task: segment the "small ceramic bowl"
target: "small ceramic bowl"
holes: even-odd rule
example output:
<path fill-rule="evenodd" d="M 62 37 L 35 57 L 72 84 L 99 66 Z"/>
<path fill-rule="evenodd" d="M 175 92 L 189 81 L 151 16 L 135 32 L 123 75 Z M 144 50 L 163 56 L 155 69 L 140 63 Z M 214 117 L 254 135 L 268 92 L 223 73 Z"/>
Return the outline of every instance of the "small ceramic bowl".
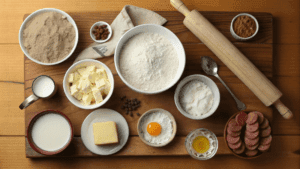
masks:
<path fill-rule="evenodd" d="M 137 128 L 138 134 L 141 140 L 146 144 L 153 147 L 162 147 L 168 144 L 173 140 L 175 136 L 177 131 L 177 127 L 175 119 L 171 113 L 163 109 L 157 108 L 153 109 L 152 109 L 144 113 L 139 119 L 137 124 Z M 171 136 L 169 140 L 166 142 L 162 144 L 157 144 L 151 143 L 144 139 L 144 135 L 142 129 L 142 124 L 143 118 L 152 113 L 156 113 L 154 112 L 161 112 L 167 115 L 171 120 L 173 131 Z"/>
<path fill-rule="evenodd" d="M 114 59 L 115 67 L 117 71 L 118 74 L 123 82 L 130 88 L 135 91 L 139 93 L 146 94 L 156 94 L 161 93 L 167 90 L 176 84 L 179 80 L 184 71 L 185 66 L 186 62 L 186 57 L 184 48 L 180 40 L 179 39 L 173 32 L 166 28 L 162 26 L 154 24 L 145 24 L 137 26 L 136 26 L 127 31 L 119 40 L 115 50 Z M 163 36 L 168 39 L 173 46 L 177 53 L 179 63 L 177 72 L 171 83 L 169 85 L 162 89 L 157 91 L 149 91 L 141 90 L 135 87 L 128 82 L 124 77 L 120 69 L 120 56 L 123 49 L 123 47 L 129 39 L 136 35 L 141 33 L 154 33 L 159 34 Z"/>
<path fill-rule="evenodd" d="M 233 37 L 236 39 L 241 41 L 245 41 L 253 38 L 257 34 L 259 29 L 259 25 L 257 20 L 253 15 L 246 13 L 243 13 L 239 14 L 232 19 L 230 27 L 230 31 Z M 255 21 L 256 25 L 256 29 L 255 33 L 251 36 L 246 38 L 238 36 L 234 31 L 233 26 L 235 20 L 240 16 L 244 16 L 245 15 L 250 17 Z"/>
<path fill-rule="evenodd" d="M 73 128 L 70 120 L 66 115 L 59 111 L 55 110 L 46 110 L 44 111 L 43 111 L 34 115 L 29 122 L 29 124 L 27 128 L 27 137 L 29 145 L 33 148 L 32 149 L 41 154 L 48 155 L 54 155 L 59 153 L 66 149 L 70 144 L 73 138 L 74 134 Z M 54 151 L 47 151 L 42 149 L 35 144 L 32 137 L 32 129 L 34 125 L 34 124 L 38 119 L 44 115 L 49 114 L 54 114 L 52 113 L 60 115 L 67 120 L 71 129 L 71 133 L 69 139 L 62 148 L 59 149 Z M 46 130 L 45 132 L 47 132 Z"/>
<path fill-rule="evenodd" d="M 98 21 L 100 22 L 96 22 L 95 25 L 94 23 L 90 29 L 90 35 L 93 40 L 98 43 L 103 43 L 107 41 L 111 38 L 113 32 L 112 31 L 111 26 L 107 23 L 103 21 Z M 109 32 L 109 33 L 108 37 L 104 40 L 96 40 L 96 38 L 94 34 L 93 33 L 94 27 L 97 26 L 103 26 L 101 25 L 106 25 Z"/>
<path fill-rule="evenodd" d="M 220 93 L 218 88 L 214 81 L 208 77 L 203 75 L 191 75 L 186 77 L 182 80 L 180 82 L 177 86 L 174 96 L 175 104 L 180 113 L 186 117 L 195 120 L 201 120 L 206 118 L 212 115 L 217 109 L 219 105 L 220 101 Z M 212 92 L 214 97 L 214 101 L 212 106 L 209 112 L 202 116 L 194 116 L 186 112 L 182 107 L 180 101 L 180 97 L 181 89 L 189 82 L 193 80 L 198 80 L 202 82 L 210 88 Z"/>
<path fill-rule="evenodd" d="M 41 65 L 47 65 L 47 66 L 60 64 L 61 63 L 68 59 L 73 53 L 75 50 L 77 46 L 79 37 L 78 29 L 76 24 L 72 17 L 65 12 L 61 10 L 53 8 L 43 8 L 32 13 L 24 20 L 20 28 L 19 33 L 19 43 L 21 48 L 23 52 L 27 57 L 28 58 L 34 62 Z M 69 54 L 63 59 L 57 62 L 51 63 L 44 63 L 37 60 L 31 57 L 24 46 L 23 41 L 23 32 L 27 23 L 34 17 L 42 13 L 46 13 L 44 12 L 56 12 L 62 14 L 64 17 L 65 15 L 67 19 L 73 26 L 76 34 L 75 35 L 75 41 L 74 46 Z"/>
<path fill-rule="evenodd" d="M 63 84 L 63 86 L 64 92 L 70 102 L 76 106 L 82 109 L 94 109 L 100 107 L 106 103 L 110 98 L 112 95 L 114 88 L 114 80 L 113 75 L 110 69 L 103 63 L 99 61 L 91 59 L 84 59 L 73 64 L 67 71 L 64 77 Z M 90 65 L 94 65 L 97 67 L 102 66 L 105 68 L 111 87 L 109 92 L 105 99 L 101 102 L 97 104 L 87 105 L 85 105 L 81 104 L 81 102 L 71 95 L 70 88 L 68 80 L 69 74 L 83 67 L 90 66 Z"/>
<path fill-rule="evenodd" d="M 244 153 L 240 155 L 241 154 L 238 154 L 234 153 L 232 149 L 228 146 L 228 143 L 226 139 L 227 137 L 227 130 L 228 124 L 230 120 L 236 117 L 236 115 L 240 112 L 238 112 L 236 113 L 230 117 L 226 124 L 224 128 L 224 140 L 226 144 L 226 145 L 231 152 L 236 156 L 243 159 L 254 159 L 262 155 L 263 154 L 262 152 L 258 152 L 258 154 L 257 155 L 252 157 L 247 157 L 249 156 L 244 155 Z M 250 112 L 244 112 L 248 114 Z M 243 138 L 243 136 L 240 137 Z"/>

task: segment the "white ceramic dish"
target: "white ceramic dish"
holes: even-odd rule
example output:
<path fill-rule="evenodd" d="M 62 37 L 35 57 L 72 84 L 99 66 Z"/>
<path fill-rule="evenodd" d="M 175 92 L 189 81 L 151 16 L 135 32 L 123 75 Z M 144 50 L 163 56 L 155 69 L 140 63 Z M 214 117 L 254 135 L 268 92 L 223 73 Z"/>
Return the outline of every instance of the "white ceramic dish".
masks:
<path fill-rule="evenodd" d="M 166 28 L 162 26 L 153 24 L 144 24 L 135 27 L 126 32 L 120 39 L 116 47 L 115 51 L 114 60 L 116 69 L 118 74 L 122 80 L 128 87 L 137 92 L 144 94 L 157 94 L 163 92 L 167 90 L 177 83 L 181 76 L 184 70 L 186 62 L 186 58 L 185 51 L 181 42 L 178 38 L 173 32 Z M 157 33 L 164 36 L 165 37 L 169 40 L 174 47 L 177 52 L 179 62 L 179 66 L 175 77 L 171 83 L 166 87 L 165 88 L 158 91 L 154 91 L 152 92 L 140 90 L 134 87 L 126 81 L 124 77 L 122 75 L 119 66 L 120 55 L 122 48 L 127 41 L 132 37 L 140 33 L 144 33 L 146 32 L 153 33 Z"/>
<path fill-rule="evenodd" d="M 243 13 L 239 14 L 233 18 L 230 26 L 230 31 L 233 37 L 238 40 L 243 41 L 245 41 L 251 39 L 257 34 L 259 29 L 259 25 L 257 20 L 254 16 L 247 13 Z M 251 17 L 255 22 L 256 24 L 256 29 L 255 33 L 251 36 L 246 38 L 238 36 L 234 31 L 233 26 L 234 21 L 240 16 L 243 16 L 244 15 Z"/>
<path fill-rule="evenodd" d="M 107 23 L 103 21 L 98 21 L 100 22 L 96 22 L 95 25 L 94 23 L 90 29 L 90 35 L 92 39 L 93 40 L 98 43 L 103 43 L 107 41 L 111 38 L 113 32 L 112 31 L 111 26 Z M 93 31 L 95 26 L 103 26 L 101 25 L 106 25 L 108 30 L 109 30 L 109 34 L 107 38 L 104 40 L 96 40 L 95 35 L 91 32 Z"/>
<path fill-rule="evenodd" d="M 129 135 L 129 128 L 127 123 L 125 119 L 122 115 L 115 111 L 110 109 L 97 109 L 89 114 L 85 119 L 82 124 L 81 129 L 81 138 L 86 148 L 92 152 L 99 155 L 110 155 L 115 153 L 122 149 L 125 145 L 128 139 Z M 107 121 L 112 121 L 116 122 L 117 126 L 118 133 L 119 143 L 115 145 L 110 145 L 98 146 L 94 144 L 93 127 L 93 123 L 100 122 L 105 122 Z"/>
<path fill-rule="evenodd" d="M 68 69 L 64 77 L 63 84 L 63 86 L 64 92 L 70 102 L 76 106 L 83 109 L 94 109 L 99 107 L 106 103 L 110 98 L 112 95 L 114 88 L 114 80 L 113 75 L 110 69 L 103 63 L 99 61 L 91 59 L 84 59 L 86 60 L 82 60 L 75 63 Z M 69 84 L 68 79 L 69 74 L 75 71 L 80 68 L 88 66 L 91 66 L 89 65 L 94 65 L 99 68 L 100 65 L 104 67 L 106 71 L 107 75 L 111 85 L 111 88 L 108 95 L 106 97 L 101 103 L 90 105 L 82 105 L 79 100 L 78 100 L 71 95 L 70 92 L 70 88 Z"/>
<path fill-rule="evenodd" d="M 146 144 L 153 147 L 162 147 L 168 144 L 173 140 L 175 136 L 177 131 L 177 127 L 175 119 L 171 113 L 163 109 L 157 108 L 156 109 L 152 109 L 144 113 L 139 119 L 137 124 L 137 128 L 138 134 L 141 140 Z M 142 124 L 143 118 L 150 114 L 150 113 L 154 113 L 156 112 L 160 112 L 166 114 L 171 120 L 173 130 L 172 135 L 168 141 L 162 144 L 157 144 L 151 143 L 144 139 L 142 128 Z"/>
<path fill-rule="evenodd" d="M 53 8 L 43 8 L 32 13 L 24 20 L 20 28 L 19 33 L 19 43 L 21 48 L 23 52 L 29 59 L 38 64 L 43 65 L 48 65 L 46 66 L 52 65 L 56 65 L 63 62 L 69 58 L 72 55 L 76 48 L 78 43 L 79 34 L 78 33 L 78 29 L 76 24 L 72 17 L 65 12 L 61 10 Z M 23 44 L 23 31 L 25 28 L 26 23 L 31 20 L 34 16 L 38 15 L 45 12 L 57 12 L 67 17 L 68 21 L 72 24 L 75 30 L 75 34 L 76 33 L 74 46 L 69 54 L 63 59 L 57 62 L 51 63 L 44 63 L 34 59 L 30 56 Z"/>
<path fill-rule="evenodd" d="M 182 80 L 180 82 L 177 86 L 174 97 L 176 107 L 180 112 L 182 114 L 186 117 L 191 119 L 198 120 L 204 119 L 212 115 L 217 109 L 219 105 L 220 101 L 220 93 L 218 88 L 214 81 L 209 78 L 209 77 L 202 75 L 191 75 L 186 77 Z M 183 86 L 193 80 L 198 80 L 202 82 L 210 88 L 212 92 L 214 97 L 214 101 L 210 111 L 203 116 L 198 117 L 190 114 L 185 111 L 184 110 L 181 105 L 179 99 L 181 90 Z"/>

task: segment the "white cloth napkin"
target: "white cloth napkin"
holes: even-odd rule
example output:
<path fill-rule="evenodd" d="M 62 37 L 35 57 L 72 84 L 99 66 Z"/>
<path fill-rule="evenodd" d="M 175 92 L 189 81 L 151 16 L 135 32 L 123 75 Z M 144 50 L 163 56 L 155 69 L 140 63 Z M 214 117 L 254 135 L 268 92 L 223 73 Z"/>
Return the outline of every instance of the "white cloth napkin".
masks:
<path fill-rule="evenodd" d="M 114 54 L 115 48 L 119 40 L 124 33 L 135 26 L 143 24 L 155 24 L 162 25 L 166 23 L 167 21 L 165 18 L 158 14 L 152 11 L 134 6 L 130 5 L 126 5 L 114 20 L 111 25 L 112 31 L 113 32 L 112 36 L 110 40 L 104 43 L 97 43 L 95 42 L 90 45 L 80 53 L 77 57 L 74 62 L 76 62 L 85 59 L 96 59 L 105 57 L 110 56 Z"/>

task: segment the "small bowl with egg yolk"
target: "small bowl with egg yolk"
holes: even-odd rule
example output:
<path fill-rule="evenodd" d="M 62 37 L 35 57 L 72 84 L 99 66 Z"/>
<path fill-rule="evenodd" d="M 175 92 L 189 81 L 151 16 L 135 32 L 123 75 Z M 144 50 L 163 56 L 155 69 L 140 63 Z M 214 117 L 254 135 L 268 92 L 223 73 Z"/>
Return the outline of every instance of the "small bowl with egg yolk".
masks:
<path fill-rule="evenodd" d="M 175 119 L 171 113 L 163 109 L 157 108 L 150 110 L 146 112 L 140 117 L 138 122 L 137 124 L 137 128 L 138 134 L 141 140 L 146 144 L 153 147 L 162 147 L 168 144 L 173 140 L 175 136 L 177 131 L 177 127 Z M 153 141 L 155 142 L 151 142 L 156 139 L 159 142 Z M 149 141 L 150 138 L 151 141 Z"/>

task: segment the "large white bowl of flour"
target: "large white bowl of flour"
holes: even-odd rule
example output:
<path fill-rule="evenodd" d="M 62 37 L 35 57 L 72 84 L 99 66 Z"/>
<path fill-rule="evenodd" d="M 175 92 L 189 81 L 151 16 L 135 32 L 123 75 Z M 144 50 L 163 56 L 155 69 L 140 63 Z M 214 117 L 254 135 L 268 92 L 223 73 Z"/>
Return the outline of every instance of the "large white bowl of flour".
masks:
<path fill-rule="evenodd" d="M 134 91 L 145 94 L 157 94 L 165 91 L 172 87 L 180 78 L 185 68 L 186 58 L 184 49 L 182 44 L 176 35 L 168 29 L 162 26 L 153 24 L 143 24 L 135 27 L 126 32 L 121 38 L 116 46 L 114 59 L 117 72 L 124 83 Z"/>

